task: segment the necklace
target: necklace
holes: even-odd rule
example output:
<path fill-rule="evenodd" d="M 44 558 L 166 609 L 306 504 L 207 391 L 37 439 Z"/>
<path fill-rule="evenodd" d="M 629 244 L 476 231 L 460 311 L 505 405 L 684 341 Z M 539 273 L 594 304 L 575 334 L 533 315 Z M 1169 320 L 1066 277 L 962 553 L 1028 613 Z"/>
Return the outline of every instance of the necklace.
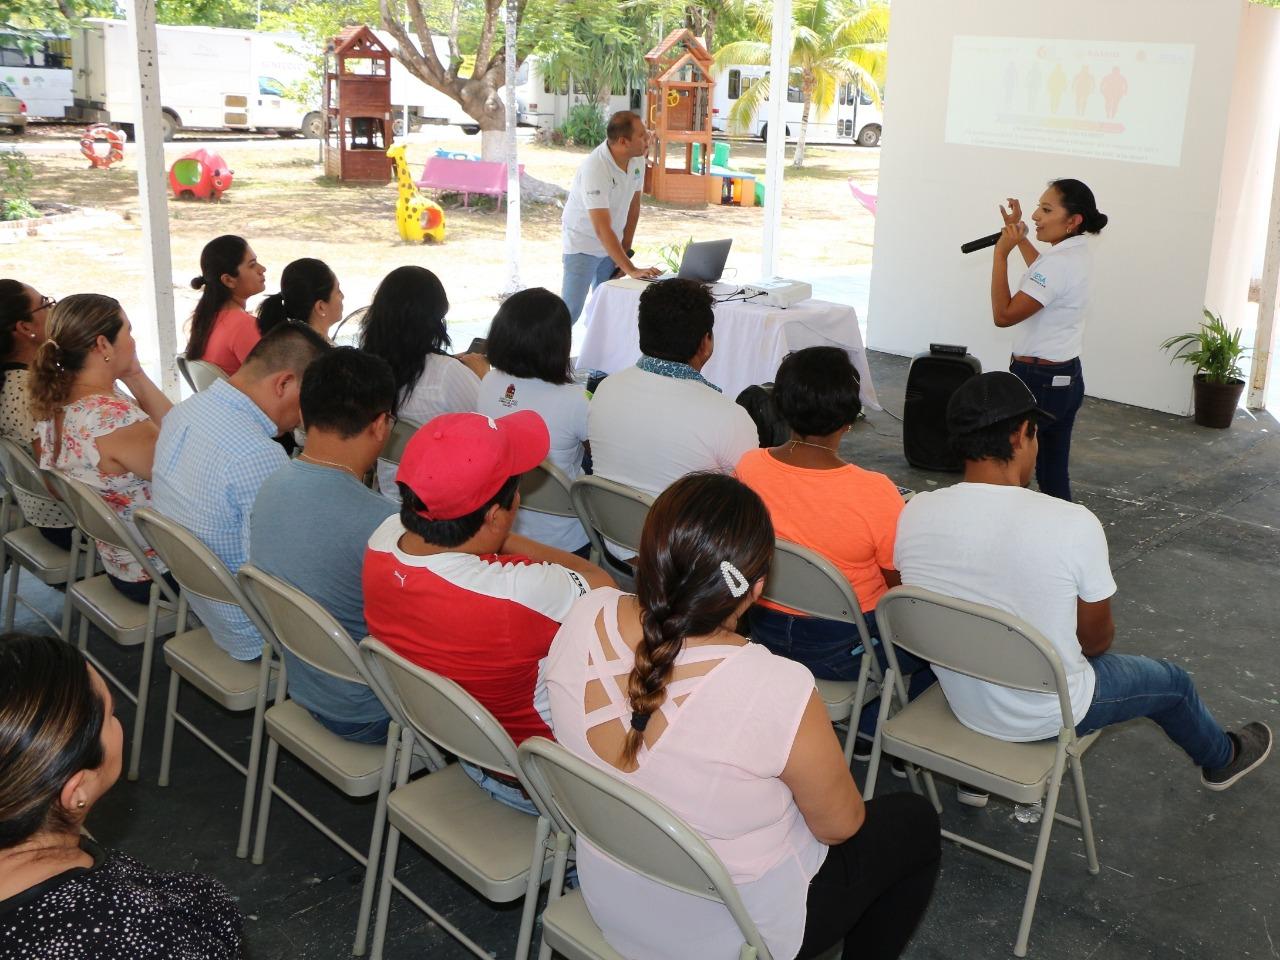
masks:
<path fill-rule="evenodd" d="M 822 444 L 817 444 L 802 440 L 794 439 L 789 442 L 789 447 L 793 450 L 796 445 L 803 445 L 823 450 L 838 459 L 840 459 L 838 453 L 827 446 Z"/>
<path fill-rule="evenodd" d="M 359 474 L 349 466 L 313 456 L 304 452 L 298 455 L 298 459 L 319 465 L 322 465 L 341 470 L 346 472 L 358 480 L 361 479 Z"/>

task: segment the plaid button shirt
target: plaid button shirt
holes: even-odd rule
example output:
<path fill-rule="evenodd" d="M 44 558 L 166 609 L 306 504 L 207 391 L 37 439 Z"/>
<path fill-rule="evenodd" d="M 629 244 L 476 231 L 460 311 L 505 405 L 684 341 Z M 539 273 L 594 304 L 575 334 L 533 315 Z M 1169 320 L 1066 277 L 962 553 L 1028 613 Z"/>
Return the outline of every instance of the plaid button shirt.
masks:
<path fill-rule="evenodd" d="M 265 479 L 289 461 L 284 449 L 273 439 L 279 428 L 248 396 L 227 381 L 220 381 L 175 406 L 163 419 L 156 447 L 152 481 L 152 500 L 155 510 L 188 528 L 224 562 L 233 575 L 248 558 L 251 511 L 259 489 Z M 253 660 L 261 654 L 263 640 L 244 612 L 236 606 L 190 597 L 191 607 L 223 649 L 238 660 Z"/>

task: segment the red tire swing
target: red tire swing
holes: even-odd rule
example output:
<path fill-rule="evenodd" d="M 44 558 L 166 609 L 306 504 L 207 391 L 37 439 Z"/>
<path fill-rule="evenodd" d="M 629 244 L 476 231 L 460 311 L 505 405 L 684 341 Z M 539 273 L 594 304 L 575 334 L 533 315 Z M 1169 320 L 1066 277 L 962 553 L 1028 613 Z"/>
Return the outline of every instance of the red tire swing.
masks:
<path fill-rule="evenodd" d="M 104 123 L 95 123 L 86 128 L 80 142 L 81 153 L 91 163 L 91 169 L 96 168 L 106 169 L 123 159 L 125 138 L 119 131 Z M 107 151 L 104 155 L 97 151 L 97 142 L 99 138 L 105 138 L 107 145 Z"/>

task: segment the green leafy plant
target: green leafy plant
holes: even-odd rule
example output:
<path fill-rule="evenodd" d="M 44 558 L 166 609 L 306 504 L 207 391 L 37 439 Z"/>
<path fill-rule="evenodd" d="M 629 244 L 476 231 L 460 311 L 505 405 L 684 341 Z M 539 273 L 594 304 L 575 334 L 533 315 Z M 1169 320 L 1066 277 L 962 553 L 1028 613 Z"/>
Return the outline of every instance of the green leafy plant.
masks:
<path fill-rule="evenodd" d="M 5 221 L 35 217 L 40 215 L 31 204 L 29 192 L 34 173 L 31 162 L 22 151 L 15 149 L 0 152 L 0 219 Z"/>
<path fill-rule="evenodd" d="M 606 122 L 601 108 L 595 103 L 581 103 L 574 106 L 569 110 L 564 123 L 560 129 L 566 141 L 577 145 L 595 147 L 606 139 Z"/>
<path fill-rule="evenodd" d="M 679 271 L 685 250 L 689 243 L 693 243 L 693 238 L 691 237 L 684 241 L 673 241 L 656 247 L 655 255 L 667 268 L 669 272 L 675 273 Z"/>
<path fill-rule="evenodd" d="M 1250 351 L 1240 343 L 1242 331 L 1238 329 L 1232 331 L 1228 329 L 1220 316 L 1205 308 L 1204 313 L 1205 320 L 1197 331 L 1171 337 L 1162 344 L 1162 349 L 1175 351 L 1171 359 L 1180 359 L 1194 366 L 1197 374 L 1203 374 L 1206 382 L 1217 384 L 1225 384 L 1243 379 L 1243 372 L 1237 362 Z"/>

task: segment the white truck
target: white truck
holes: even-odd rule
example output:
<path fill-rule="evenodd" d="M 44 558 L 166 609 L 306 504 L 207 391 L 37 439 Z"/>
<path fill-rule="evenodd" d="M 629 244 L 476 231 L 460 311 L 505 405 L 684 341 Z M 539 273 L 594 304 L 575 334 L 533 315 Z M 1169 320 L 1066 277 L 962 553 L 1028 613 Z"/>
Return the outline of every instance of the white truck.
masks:
<path fill-rule="evenodd" d="M 72 71 L 69 64 L 69 48 L 66 36 L 47 31 L 0 29 L 0 82 L 9 86 L 26 104 L 28 117 L 59 119 L 63 117 L 65 108 L 72 103 Z"/>
<path fill-rule="evenodd" d="M 806 138 L 808 143 L 856 143 L 865 147 L 877 147 L 882 137 L 883 117 L 881 109 L 869 94 L 852 81 L 840 84 L 833 104 L 825 110 L 816 103 L 812 104 Z M 749 65 L 725 65 L 716 70 L 713 103 L 713 129 L 722 132 L 743 132 L 730 129 L 729 114 L 735 103 L 747 89 L 769 73 L 769 67 Z M 787 139 L 794 140 L 799 132 L 803 108 L 798 71 L 792 71 L 787 93 L 785 113 Z M 763 104 L 745 133 L 764 139 L 768 137 L 767 109 Z"/>
<path fill-rule="evenodd" d="M 219 28 L 158 25 L 157 30 L 159 80 L 164 138 L 169 141 L 179 129 L 275 130 L 283 135 L 318 134 L 322 128 L 319 111 L 284 96 L 286 83 L 269 71 L 280 73 L 282 64 L 296 74 L 299 65 L 305 74 L 305 58 L 287 51 L 280 41 L 299 42 L 293 37 Z M 130 132 L 136 120 L 134 102 L 138 81 L 135 55 L 125 21 L 90 19 L 71 29 L 74 99 L 65 116 L 74 121 L 112 123 Z"/>

